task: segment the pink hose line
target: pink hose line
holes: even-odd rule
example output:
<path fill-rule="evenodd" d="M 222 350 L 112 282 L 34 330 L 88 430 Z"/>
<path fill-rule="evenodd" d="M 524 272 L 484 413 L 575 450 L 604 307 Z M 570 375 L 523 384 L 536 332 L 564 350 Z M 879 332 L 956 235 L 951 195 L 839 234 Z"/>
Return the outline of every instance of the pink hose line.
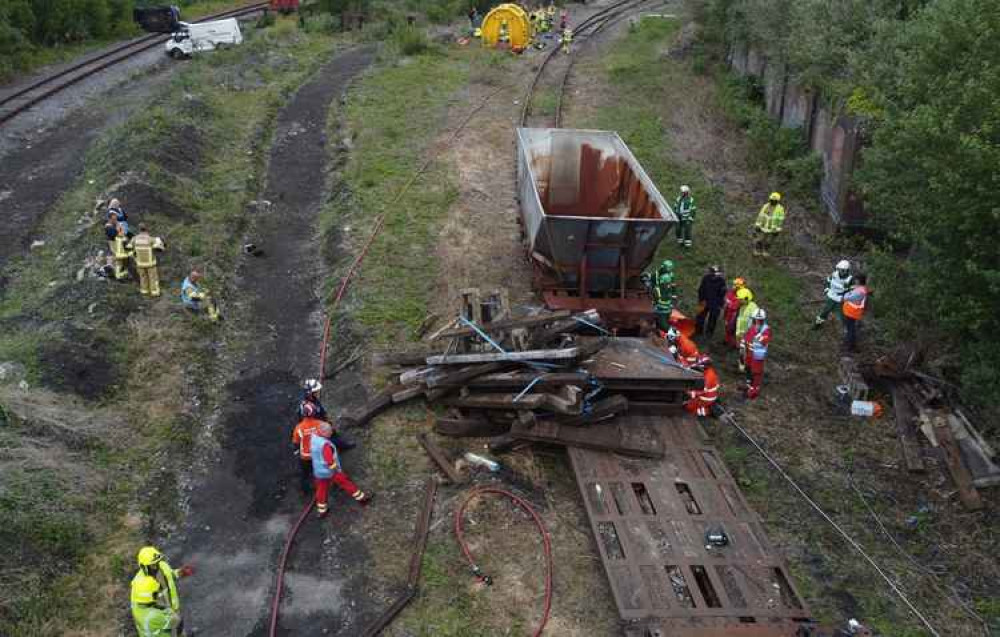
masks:
<path fill-rule="evenodd" d="M 541 534 L 546 565 L 544 606 L 543 614 L 538 626 L 533 635 L 537 637 L 541 636 L 550 616 L 552 597 L 553 561 L 550 537 L 542 519 L 527 501 L 509 491 L 495 487 L 484 486 L 471 489 L 462 504 L 456 509 L 454 517 L 454 530 L 457 542 L 469 563 L 473 573 L 484 582 L 490 583 L 489 578 L 480 571 L 465 541 L 463 526 L 464 514 L 467 507 L 472 500 L 483 495 L 492 494 L 508 498 L 530 515 Z"/>
<path fill-rule="evenodd" d="M 319 377 L 323 379 L 325 375 L 328 347 L 332 334 L 332 314 L 340 304 L 350 284 L 384 225 L 387 213 L 383 212 L 376 219 L 369 237 L 343 277 L 331 302 L 330 310 L 325 321 L 320 353 Z M 269 637 L 276 637 L 277 625 L 285 570 L 292 546 L 299 531 L 315 504 L 315 500 L 311 498 L 304 508 L 296 523 L 289 531 L 279 561 L 276 574 L 276 587 L 271 609 Z M 395 205 L 438 156 L 456 140 L 474 115 L 484 108 L 495 95 L 506 87 L 501 87 L 490 93 L 477 107 L 470 111 L 444 144 L 433 150 L 386 206 L 388 212 Z"/>

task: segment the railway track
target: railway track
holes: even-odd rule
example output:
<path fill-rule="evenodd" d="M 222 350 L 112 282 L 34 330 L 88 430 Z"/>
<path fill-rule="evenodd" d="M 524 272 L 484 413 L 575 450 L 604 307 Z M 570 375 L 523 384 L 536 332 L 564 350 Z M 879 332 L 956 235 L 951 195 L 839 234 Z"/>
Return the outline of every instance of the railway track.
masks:
<path fill-rule="evenodd" d="M 161 45 L 167 36 L 163 34 L 150 34 L 117 46 L 28 85 L 7 96 L 0 98 L 0 125 L 8 121 L 43 101 L 97 73 L 122 62 L 140 53 Z M 194 22 L 203 22 L 223 18 L 244 16 L 263 10 L 268 6 L 268 2 L 257 2 L 246 6 L 202 17 Z"/>
<path fill-rule="evenodd" d="M 561 126 L 563 104 L 565 91 L 579 47 L 578 43 L 561 65 L 555 61 L 560 58 L 560 46 L 556 46 L 545 55 L 530 84 L 523 103 L 519 126 L 524 127 L 536 127 L 557 128 Z M 619 0 L 588 17 L 574 29 L 574 38 L 592 37 L 624 16 L 629 12 L 645 4 L 650 0 Z M 547 85 L 556 87 L 556 104 L 554 114 L 536 113 L 532 107 L 541 87 Z"/>

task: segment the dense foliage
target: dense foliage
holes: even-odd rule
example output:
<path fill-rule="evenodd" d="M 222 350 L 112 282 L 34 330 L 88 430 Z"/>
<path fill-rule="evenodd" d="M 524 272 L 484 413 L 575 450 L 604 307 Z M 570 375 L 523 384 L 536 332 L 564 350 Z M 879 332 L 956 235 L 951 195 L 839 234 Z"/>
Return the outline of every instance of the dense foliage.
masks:
<path fill-rule="evenodd" d="M 1000 324 L 1000 124 L 1000 11 L 994 0 L 711 0 L 704 11 L 710 29 L 722 30 L 729 42 L 746 41 L 789 66 L 790 74 L 863 119 L 871 135 L 855 180 L 880 226 L 892 242 L 873 254 L 879 318 L 901 339 L 918 341 L 961 383 L 967 398 L 983 405 L 1000 404 L 1000 389 L 993 380 L 1000 365 L 1000 344 L 995 337 Z"/>

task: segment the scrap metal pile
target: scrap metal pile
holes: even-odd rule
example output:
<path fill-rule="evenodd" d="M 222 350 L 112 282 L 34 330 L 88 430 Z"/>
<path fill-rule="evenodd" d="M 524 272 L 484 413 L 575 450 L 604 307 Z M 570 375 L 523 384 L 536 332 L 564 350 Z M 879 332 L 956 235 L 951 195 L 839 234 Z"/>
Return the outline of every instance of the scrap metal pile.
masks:
<path fill-rule="evenodd" d="M 427 339 L 442 346 L 435 351 L 376 356 L 376 364 L 400 368 L 396 381 L 348 419 L 350 423 L 360 426 L 391 405 L 422 396 L 432 405 L 446 408 L 433 427 L 438 434 L 459 437 L 492 437 L 490 449 L 497 453 L 535 442 L 610 451 L 637 457 L 656 458 L 664 456 L 663 441 L 652 426 L 619 418 L 630 410 L 676 409 L 684 391 L 700 384 L 700 375 L 682 367 L 647 338 L 616 338 L 603 327 L 598 313 L 593 310 L 574 314 L 568 311 L 543 312 L 523 317 L 487 321 L 462 315 Z"/>

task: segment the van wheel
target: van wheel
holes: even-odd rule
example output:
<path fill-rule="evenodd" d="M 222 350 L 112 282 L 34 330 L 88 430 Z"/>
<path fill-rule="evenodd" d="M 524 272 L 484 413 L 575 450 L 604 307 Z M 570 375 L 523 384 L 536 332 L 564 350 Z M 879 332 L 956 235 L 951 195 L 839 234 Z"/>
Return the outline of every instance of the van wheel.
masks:
<path fill-rule="evenodd" d="M 172 59 L 177 60 L 181 60 L 184 56 L 183 52 L 179 48 L 175 48 L 170 50 L 169 55 Z"/>

